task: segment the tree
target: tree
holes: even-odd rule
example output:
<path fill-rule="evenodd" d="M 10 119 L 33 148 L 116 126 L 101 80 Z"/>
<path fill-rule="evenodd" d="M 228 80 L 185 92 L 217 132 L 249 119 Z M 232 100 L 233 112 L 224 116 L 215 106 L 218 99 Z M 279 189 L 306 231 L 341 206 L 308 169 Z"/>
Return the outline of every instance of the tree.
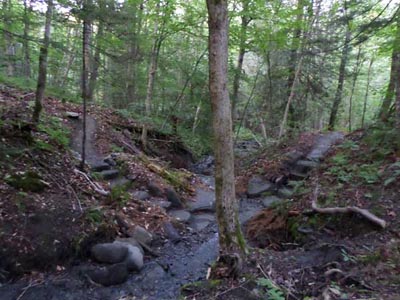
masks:
<path fill-rule="evenodd" d="M 219 230 L 219 235 L 220 253 L 226 255 L 236 255 L 244 253 L 245 245 L 238 217 L 238 204 L 235 193 L 234 162 L 232 132 L 231 105 L 229 97 L 227 78 L 228 54 L 228 29 L 229 25 L 228 18 L 227 0 L 207 0 L 209 32 L 209 89 L 211 100 L 213 119 L 215 166 L 216 207 Z"/>
<path fill-rule="evenodd" d="M 51 28 L 51 21 L 53 8 L 53 4 L 52 0 L 47 0 L 47 7 L 45 23 L 44 36 L 44 40 L 42 45 L 40 49 L 39 62 L 39 69 L 35 99 L 35 105 L 33 114 L 32 119 L 35 124 L 39 122 L 40 115 L 42 108 L 42 100 L 44 95 L 46 84 L 47 70 L 48 50 L 50 42 Z"/>

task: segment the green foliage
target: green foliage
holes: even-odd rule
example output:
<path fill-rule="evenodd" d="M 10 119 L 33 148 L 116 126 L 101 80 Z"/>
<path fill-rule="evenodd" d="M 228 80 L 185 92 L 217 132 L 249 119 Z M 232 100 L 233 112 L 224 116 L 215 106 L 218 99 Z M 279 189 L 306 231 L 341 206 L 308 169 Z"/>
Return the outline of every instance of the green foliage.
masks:
<path fill-rule="evenodd" d="M 69 131 L 63 126 L 62 122 L 59 118 L 55 117 L 48 117 L 50 118 L 46 118 L 38 125 L 38 129 L 48 135 L 50 139 L 59 145 L 65 148 L 68 147 L 69 143 Z"/>
<path fill-rule="evenodd" d="M 109 197 L 109 200 L 113 203 L 117 203 L 121 206 L 125 205 L 131 198 L 131 196 L 127 189 L 130 185 L 130 183 L 128 183 L 124 185 L 118 185 L 112 188 L 108 197 Z"/>
<path fill-rule="evenodd" d="M 376 164 L 362 164 L 356 171 L 357 176 L 361 178 L 367 184 L 372 184 L 377 182 L 380 178 L 379 173 L 378 175 L 379 168 L 378 170 L 379 166 Z"/>
<path fill-rule="evenodd" d="M 20 189 L 24 191 L 41 192 L 45 189 L 47 185 L 46 184 L 38 173 L 34 171 L 28 171 L 24 172 L 18 172 L 14 174 L 5 176 L 5 181 L 10 185 L 17 189 Z"/>
<path fill-rule="evenodd" d="M 98 208 L 94 207 L 96 208 L 91 208 L 86 211 L 85 213 L 85 217 L 89 222 L 93 224 L 97 224 L 97 225 L 103 222 L 104 216 L 103 211 L 99 208 Z"/>
<path fill-rule="evenodd" d="M 286 298 L 282 290 L 274 283 L 269 279 L 265 278 L 258 278 L 256 282 L 259 286 L 266 289 L 266 294 L 268 298 L 266 299 L 271 300 L 285 300 Z"/>
<path fill-rule="evenodd" d="M 194 156 L 195 158 L 199 158 L 207 154 L 213 153 L 212 152 L 212 147 L 213 147 L 212 143 L 212 138 L 207 135 L 195 134 L 194 135 L 190 129 L 180 127 L 178 130 L 178 134 L 184 144 L 190 151 Z"/>

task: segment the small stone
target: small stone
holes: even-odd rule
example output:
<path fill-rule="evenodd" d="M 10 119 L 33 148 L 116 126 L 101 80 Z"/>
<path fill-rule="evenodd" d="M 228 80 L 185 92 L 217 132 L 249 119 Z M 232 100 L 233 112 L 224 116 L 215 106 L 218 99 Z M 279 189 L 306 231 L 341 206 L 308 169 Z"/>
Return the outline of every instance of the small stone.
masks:
<path fill-rule="evenodd" d="M 163 196 L 163 192 L 159 186 L 153 183 L 149 183 L 147 187 L 149 192 L 151 196 L 157 197 L 161 197 Z"/>
<path fill-rule="evenodd" d="M 169 211 L 169 215 L 179 221 L 184 223 L 188 222 L 191 217 L 191 215 L 188 211 L 184 210 L 171 210 L 173 211 Z"/>
<path fill-rule="evenodd" d="M 151 201 L 153 204 L 165 209 L 167 209 L 171 207 L 172 203 L 168 201 L 166 201 L 162 199 L 156 198 L 156 199 Z"/>
<path fill-rule="evenodd" d="M 133 192 L 132 195 L 134 198 L 142 201 L 149 199 L 150 197 L 149 193 L 145 191 L 137 190 Z"/>
<path fill-rule="evenodd" d="M 81 114 L 74 112 L 68 111 L 64 114 L 69 118 L 74 119 L 78 119 L 80 115 Z"/>
<path fill-rule="evenodd" d="M 124 283 L 128 277 L 128 271 L 126 263 L 119 263 L 111 266 L 98 268 L 93 270 L 88 270 L 87 274 L 91 280 L 95 282 L 104 286 L 108 286 L 120 284 Z"/>
<path fill-rule="evenodd" d="M 96 244 L 96 245 L 92 247 L 91 252 L 93 256 L 98 262 L 115 264 L 121 262 L 126 258 L 128 251 L 127 247 L 121 243 L 120 244 L 114 243 L 103 243 L 101 244 Z"/>
<path fill-rule="evenodd" d="M 170 188 L 166 188 L 165 191 L 167 199 L 171 204 L 171 207 L 174 208 L 182 208 L 183 206 L 182 201 L 181 201 L 179 196 L 178 195 L 174 190 Z"/>
<path fill-rule="evenodd" d="M 103 161 L 109 165 L 114 167 L 114 166 L 118 165 L 117 164 L 113 158 L 112 159 L 111 155 L 105 158 L 104 159 Z"/>
<path fill-rule="evenodd" d="M 152 234 L 142 227 L 140 226 L 136 226 L 131 234 L 131 237 L 135 238 L 139 243 L 142 243 L 148 245 L 152 242 L 153 237 Z"/>
<path fill-rule="evenodd" d="M 171 222 L 165 222 L 163 225 L 163 227 L 165 234 L 169 240 L 173 241 L 171 242 L 176 242 L 180 240 L 181 238 L 181 237 L 178 232 L 172 224 Z"/>

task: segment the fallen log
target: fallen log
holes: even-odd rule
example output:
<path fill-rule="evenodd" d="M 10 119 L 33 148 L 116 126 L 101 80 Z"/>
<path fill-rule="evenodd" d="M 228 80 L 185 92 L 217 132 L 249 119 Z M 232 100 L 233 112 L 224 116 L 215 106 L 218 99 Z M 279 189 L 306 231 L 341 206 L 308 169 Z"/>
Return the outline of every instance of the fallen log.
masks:
<path fill-rule="evenodd" d="M 349 213 L 357 213 L 371 222 L 381 227 L 381 228 L 385 228 L 387 225 L 386 221 L 378 217 L 366 209 L 363 209 L 355 206 L 339 207 L 322 208 L 317 205 L 317 201 L 319 189 L 319 184 L 317 183 L 314 193 L 312 203 L 312 210 L 318 213 L 325 214 Z"/>

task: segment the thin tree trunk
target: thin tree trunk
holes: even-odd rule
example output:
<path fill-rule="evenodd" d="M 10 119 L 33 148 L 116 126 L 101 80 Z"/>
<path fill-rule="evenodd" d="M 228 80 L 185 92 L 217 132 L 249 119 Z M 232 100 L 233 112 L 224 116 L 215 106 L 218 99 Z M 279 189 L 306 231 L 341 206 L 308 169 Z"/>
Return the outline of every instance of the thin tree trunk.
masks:
<path fill-rule="evenodd" d="M 104 25 L 102 20 L 99 21 L 99 22 L 97 34 L 96 39 L 96 47 L 94 56 L 91 64 L 91 68 L 92 68 L 89 81 L 88 92 L 88 101 L 93 102 L 93 98 L 94 92 L 96 85 L 99 72 L 100 60 L 101 44 L 101 40 L 103 37 L 103 29 Z"/>
<path fill-rule="evenodd" d="M 235 193 L 234 162 L 232 134 L 231 105 L 227 88 L 228 84 L 228 74 L 227 70 L 228 62 L 228 17 L 227 0 L 207 0 L 209 32 L 209 87 L 213 116 L 213 127 L 214 135 L 216 206 L 216 210 L 219 229 L 219 236 L 220 254 L 228 254 L 239 255 L 245 252 L 245 243 L 238 218 L 238 204 Z"/>
<path fill-rule="evenodd" d="M 83 111 L 83 125 L 82 148 L 82 158 L 80 167 L 83 171 L 84 169 L 86 157 L 86 130 L 87 104 L 89 100 L 89 85 L 88 87 L 89 79 L 90 57 L 90 47 L 91 27 L 90 12 L 91 0 L 84 0 L 82 9 L 83 11 L 83 21 L 82 44 L 82 89 Z"/>
<path fill-rule="evenodd" d="M 156 18 L 155 20 L 153 32 L 155 37 L 151 53 L 150 62 L 148 73 L 148 77 L 146 94 L 145 105 L 145 113 L 147 118 L 150 118 L 151 114 L 151 108 L 153 96 L 154 85 L 157 69 L 158 60 L 158 56 L 161 45 L 162 40 L 160 36 L 158 36 L 158 21 Z M 143 124 L 142 131 L 141 140 L 143 148 L 146 149 L 147 147 L 147 128 L 146 124 Z M 159 9 L 159 4 L 157 4 L 157 12 Z"/>
<path fill-rule="evenodd" d="M 352 130 L 352 107 L 353 105 L 352 100 L 354 93 L 354 91 L 358 75 L 359 74 L 362 63 L 360 62 L 361 52 L 361 46 L 359 46 L 359 47 L 356 60 L 356 64 L 354 67 L 353 75 L 353 79 L 351 91 L 349 101 L 349 132 L 353 131 Z"/>
<path fill-rule="evenodd" d="M 303 59 L 303 55 L 299 61 L 297 67 L 294 78 L 290 93 L 285 110 L 278 137 L 278 139 L 281 139 L 284 134 L 286 130 L 286 126 L 290 107 L 292 102 L 295 95 L 295 92 L 296 84 L 298 80 L 300 73 Z"/>
<path fill-rule="evenodd" d="M 31 64 L 30 57 L 29 40 L 28 42 L 30 27 L 30 18 L 29 16 L 32 10 L 31 4 L 27 5 L 27 0 L 24 0 L 24 14 L 23 19 L 24 23 L 23 40 L 24 63 L 23 68 L 23 73 L 26 78 L 30 78 L 31 76 Z"/>
<path fill-rule="evenodd" d="M 41 110 L 42 110 L 42 101 L 44 94 L 46 85 L 47 67 L 48 50 L 50 42 L 51 30 L 51 23 L 53 8 L 53 0 L 47 0 L 47 7 L 45 23 L 44 35 L 44 39 L 43 44 L 40 49 L 39 60 L 39 66 L 37 86 L 36 90 L 35 99 L 35 105 L 32 118 L 32 121 L 36 124 L 39 122 Z"/>
<path fill-rule="evenodd" d="M 14 60 L 15 50 L 14 48 L 12 36 L 10 32 L 10 28 L 12 24 L 12 21 L 9 14 L 10 14 L 11 8 L 11 1 L 7 0 L 3 0 L 2 8 L 4 16 L 4 31 L 5 50 L 4 48 L 5 57 L 7 68 L 6 74 L 10 77 L 14 76 L 15 69 L 14 66 Z"/>
<path fill-rule="evenodd" d="M 367 76 L 367 83 L 366 90 L 363 107 L 362 117 L 361 124 L 361 128 L 364 128 L 365 117 L 366 111 L 367 106 L 368 98 L 370 83 L 370 79 L 371 71 L 374 60 L 374 58 L 372 57 L 369 64 Z"/>
<path fill-rule="evenodd" d="M 336 123 L 336 122 L 339 106 L 342 100 L 342 96 L 343 88 L 345 77 L 345 68 L 347 63 L 349 51 L 349 46 L 351 35 L 349 24 L 347 24 L 345 38 L 345 40 L 342 52 L 340 65 L 339 69 L 339 73 L 338 84 L 333 104 L 330 115 L 329 123 L 328 128 L 330 130 L 334 130 Z"/>
<path fill-rule="evenodd" d="M 196 109 L 194 120 L 192 127 L 192 134 L 195 134 L 195 131 L 198 125 L 200 110 L 201 112 L 201 107 L 202 101 L 200 97 L 200 99 Z"/>
<path fill-rule="evenodd" d="M 242 74 L 243 62 L 246 51 L 246 45 L 247 29 L 249 22 L 250 24 L 250 19 L 247 15 L 248 7 L 248 0 L 243 0 L 242 3 L 243 6 L 241 20 L 240 38 L 239 47 L 239 51 L 237 61 L 237 66 L 235 72 L 233 84 L 232 105 L 232 122 L 234 126 L 235 121 L 237 118 L 236 106 L 237 106 L 241 75 Z"/>

